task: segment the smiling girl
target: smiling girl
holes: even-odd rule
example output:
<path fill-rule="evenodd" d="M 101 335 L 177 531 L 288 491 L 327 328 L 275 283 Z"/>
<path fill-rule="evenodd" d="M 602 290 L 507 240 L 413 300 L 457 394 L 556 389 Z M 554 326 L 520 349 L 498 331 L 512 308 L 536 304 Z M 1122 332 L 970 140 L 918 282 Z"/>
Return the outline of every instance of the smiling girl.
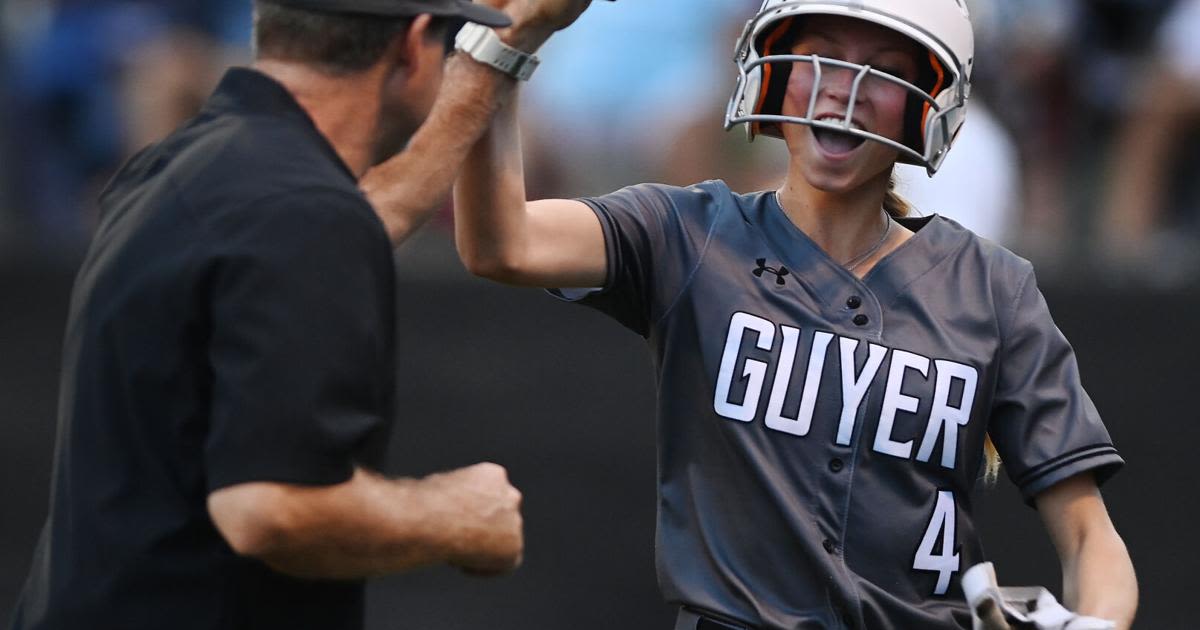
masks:
<path fill-rule="evenodd" d="M 938 215 L 910 218 L 908 206 L 890 190 L 893 167 L 899 160 L 937 170 L 963 122 L 974 52 L 970 22 L 961 0 L 767 0 L 746 29 L 738 48 L 739 81 L 725 122 L 785 141 L 791 155 L 786 180 L 778 190 L 739 195 L 717 180 L 685 188 L 643 184 L 591 199 L 526 201 L 515 107 L 501 112 L 492 130 L 474 149 L 456 189 L 456 238 L 461 257 L 472 272 L 510 284 L 563 288 L 557 294 L 601 310 L 648 340 L 658 375 L 659 469 L 657 564 L 665 598 L 681 607 L 677 628 L 965 628 L 972 623 L 959 583 L 962 571 L 985 559 L 973 521 L 968 493 L 1003 459 L 1007 473 L 1043 520 L 1063 562 L 1065 604 L 1083 614 L 1131 624 L 1137 599 L 1133 567 L 1096 488 L 1123 464 L 1081 383 L 1074 355 L 1049 314 L 1027 262 Z"/>

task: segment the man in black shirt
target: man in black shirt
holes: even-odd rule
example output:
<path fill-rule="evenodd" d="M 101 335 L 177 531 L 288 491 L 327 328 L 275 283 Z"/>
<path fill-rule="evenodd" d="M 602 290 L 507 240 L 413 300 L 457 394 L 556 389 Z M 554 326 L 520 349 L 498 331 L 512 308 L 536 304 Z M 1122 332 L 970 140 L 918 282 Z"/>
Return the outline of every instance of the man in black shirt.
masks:
<path fill-rule="evenodd" d="M 394 282 L 389 236 L 399 238 L 446 194 L 462 156 L 482 133 L 498 100 L 512 89 L 491 68 L 457 57 L 445 72 L 488 77 L 494 90 L 470 106 L 438 100 L 447 39 L 462 22 L 505 27 L 506 14 L 461 0 L 276 0 L 257 2 L 255 68 L 230 70 L 199 115 L 164 141 L 139 153 L 119 172 L 101 197 L 102 220 L 74 288 L 65 342 L 58 439 L 50 511 L 14 621 L 14 628 L 212 629 L 217 628 L 361 628 L 365 577 L 445 562 L 475 573 L 500 573 L 519 564 L 523 544 L 518 494 L 500 466 L 485 463 L 420 479 L 387 479 L 378 474 L 393 412 Z M 576 17 L 588 0 L 520 0 L 507 41 L 538 42 Z M 381 222 L 358 179 L 407 144 L 407 149 L 373 173 L 373 187 L 390 210 Z M 420 138 L 413 135 L 432 112 L 441 122 Z"/>

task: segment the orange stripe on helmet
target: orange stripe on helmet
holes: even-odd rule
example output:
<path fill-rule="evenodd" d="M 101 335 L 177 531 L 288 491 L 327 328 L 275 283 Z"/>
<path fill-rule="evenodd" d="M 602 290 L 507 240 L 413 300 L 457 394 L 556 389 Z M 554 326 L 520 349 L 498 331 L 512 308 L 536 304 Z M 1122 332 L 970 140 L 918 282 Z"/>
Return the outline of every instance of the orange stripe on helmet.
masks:
<path fill-rule="evenodd" d="M 761 51 L 763 57 L 770 56 L 777 53 L 772 49 L 787 32 L 790 28 L 795 16 L 789 16 L 780 22 L 767 37 Z M 763 76 L 758 97 L 752 114 L 760 114 L 765 101 L 771 83 L 772 71 L 772 63 L 762 65 Z M 761 122 L 752 122 L 752 130 L 756 136 L 760 133 Z"/>
<path fill-rule="evenodd" d="M 930 92 L 930 96 L 936 98 L 944 86 L 945 78 L 945 71 L 941 63 L 933 52 L 929 51 L 929 60 L 937 76 L 935 84 Z M 928 113 L 932 106 L 930 102 L 925 102 L 922 111 L 920 126 L 922 142 L 926 135 L 926 122 L 928 118 Z"/>

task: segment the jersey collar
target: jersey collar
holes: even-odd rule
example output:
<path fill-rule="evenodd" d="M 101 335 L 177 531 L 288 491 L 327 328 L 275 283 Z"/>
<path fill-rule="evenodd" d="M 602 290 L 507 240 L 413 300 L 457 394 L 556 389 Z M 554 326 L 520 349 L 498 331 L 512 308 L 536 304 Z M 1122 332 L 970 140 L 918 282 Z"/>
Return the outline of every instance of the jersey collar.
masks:
<path fill-rule="evenodd" d="M 835 262 L 801 230 L 788 219 L 773 193 L 762 193 L 749 204 L 743 204 L 741 210 L 746 221 L 757 226 L 771 250 L 823 307 L 831 314 L 851 315 L 861 313 L 868 315 L 869 325 L 858 327 L 866 336 L 879 337 L 885 317 L 882 311 L 907 292 L 912 283 L 932 270 L 967 243 L 970 233 L 954 222 L 938 215 L 899 219 L 900 224 L 915 232 L 915 236 L 886 256 L 861 280 Z M 862 307 L 852 313 L 846 311 L 846 302 L 852 295 L 862 299 Z"/>

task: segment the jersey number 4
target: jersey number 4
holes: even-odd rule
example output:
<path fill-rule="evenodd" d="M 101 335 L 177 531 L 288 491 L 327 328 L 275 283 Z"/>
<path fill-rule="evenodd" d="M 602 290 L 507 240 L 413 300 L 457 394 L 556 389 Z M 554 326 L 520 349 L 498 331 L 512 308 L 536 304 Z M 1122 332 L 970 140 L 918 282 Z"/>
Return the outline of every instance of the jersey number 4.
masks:
<path fill-rule="evenodd" d="M 939 491 L 930 522 L 914 557 L 913 569 L 938 572 L 938 580 L 934 591 L 934 595 L 943 595 L 947 592 L 952 575 L 960 569 L 960 558 L 956 550 L 956 534 L 955 530 L 956 508 L 953 491 Z"/>

